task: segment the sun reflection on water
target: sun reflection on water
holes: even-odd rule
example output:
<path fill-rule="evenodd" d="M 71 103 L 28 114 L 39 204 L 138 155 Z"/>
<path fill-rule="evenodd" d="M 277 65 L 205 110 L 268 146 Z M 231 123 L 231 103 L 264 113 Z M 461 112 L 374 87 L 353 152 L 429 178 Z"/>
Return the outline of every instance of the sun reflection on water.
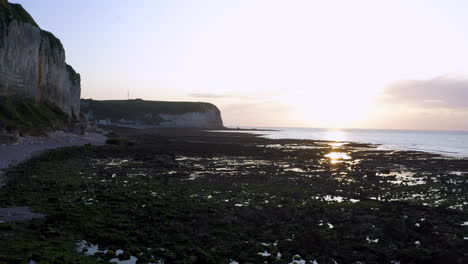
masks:
<path fill-rule="evenodd" d="M 352 158 L 347 153 L 339 152 L 331 152 L 324 156 L 327 158 L 329 158 L 331 163 L 334 164 L 342 162 L 345 160 L 349 160 Z"/>
<path fill-rule="evenodd" d="M 345 141 L 347 140 L 346 133 L 343 131 L 336 130 L 332 130 L 330 131 L 326 131 L 324 135 L 324 139 L 330 141 Z"/>
<path fill-rule="evenodd" d="M 327 144 L 333 148 L 337 148 L 342 147 L 350 143 L 346 143 L 340 142 L 342 143 L 338 142 L 333 142 L 335 143 L 329 143 Z"/>

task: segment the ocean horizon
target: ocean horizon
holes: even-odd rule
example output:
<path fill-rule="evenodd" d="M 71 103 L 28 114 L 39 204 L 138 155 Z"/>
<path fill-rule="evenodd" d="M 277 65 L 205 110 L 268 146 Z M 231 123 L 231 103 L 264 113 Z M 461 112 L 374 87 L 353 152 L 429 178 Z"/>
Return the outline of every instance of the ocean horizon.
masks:
<path fill-rule="evenodd" d="M 348 129 L 306 128 L 276 127 L 254 127 L 252 126 L 238 127 L 242 129 L 258 129 L 258 131 L 240 131 L 235 127 L 226 127 L 235 131 L 259 134 L 266 138 L 273 139 L 295 139 L 318 140 L 353 142 L 376 144 L 379 149 L 392 150 L 407 150 L 429 152 L 457 158 L 468 158 L 468 131 L 458 130 L 414 130 L 392 129 Z"/>

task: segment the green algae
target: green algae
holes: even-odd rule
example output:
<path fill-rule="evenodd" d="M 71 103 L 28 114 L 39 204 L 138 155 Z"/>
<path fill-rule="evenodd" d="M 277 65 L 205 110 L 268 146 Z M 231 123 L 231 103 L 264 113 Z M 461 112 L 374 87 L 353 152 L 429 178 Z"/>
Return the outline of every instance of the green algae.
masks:
<path fill-rule="evenodd" d="M 35 211 L 49 215 L 44 219 L 37 219 L 31 222 L 19 224 L 0 232 L 5 239 L 0 242 L 0 259 L 14 264 L 13 258 L 20 258 L 46 263 L 103 263 L 114 257 L 119 249 L 125 251 L 125 258 L 136 255 L 141 263 L 151 263 L 162 259 L 167 263 L 229 263 L 230 259 L 245 263 L 289 263 L 295 255 L 322 263 L 332 262 L 352 263 L 357 261 L 387 263 L 396 259 L 422 263 L 430 256 L 437 260 L 448 254 L 453 258 L 463 258 L 462 224 L 468 214 L 464 212 L 421 206 L 417 203 L 380 201 L 365 198 L 364 191 L 374 196 L 374 181 L 367 181 L 366 174 L 352 175 L 357 179 L 350 187 L 334 180 L 330 173 L 323 177 L 306 178 L 298 177 L 298 173 L 279 174 L 275 162 L 264 162 L 245 173 L 233 175 L 213 169 L 226 163 L 235 164 L 237 172 L 243 169 L 241 160 L 248 166 L 255 160 L 267 160 L 273 157 L 277 161 L 296 163 L 304 152 L 286 153 L 283 157 L 276 149 L 269 150 L 269 154 L 235 144 L 218 147 L 217 143 L 206 143 L 201 150 L 199 143 L 188 143 L 184 140 L 147 135 L 127 138 L 137 143 L 94 147 L 89 146 L 68 148 L 48 152 L 8 171 L 8 186 L 0 192 L 0 206 L 17 205 L 28 205 Z M 86 257 L 76 251 L 76 243 L 84 240 L 99 246 L 108 252 Z M 330 202 L 314 199 L 318 196 L 339 195 L 336 187 L 343 188 L 341 195 L 361 195 L 359 202 Z M 193 180 L 186 180 L 196 168 L 214 170 L 214 174 Z M 258 252 L 282 253 L 278 260 L 275 254 L 264 256 L 257 254 Z M 368 243 L 367 238 L 378 239 L 378 243 Z M 409 191 L 422 186 L 404 187 Z M 181 156 L 191 158 L 177 160 Z M 418 247 L 414 241 L 422 241 Z M 449 244 L 436 241 L 451 241 Z"/>
<path fill-rule="evenodd" d="M 17 130 L 21 133 L 25 133 L 40 134 L 48 130 L 59 129 L 66 127 L 70 121 L 68 116 L 55 105 L 47 102 L 36 102 L 32 99 L 16 97 L 0 97 L 0 122 L 4 127 Z"/>

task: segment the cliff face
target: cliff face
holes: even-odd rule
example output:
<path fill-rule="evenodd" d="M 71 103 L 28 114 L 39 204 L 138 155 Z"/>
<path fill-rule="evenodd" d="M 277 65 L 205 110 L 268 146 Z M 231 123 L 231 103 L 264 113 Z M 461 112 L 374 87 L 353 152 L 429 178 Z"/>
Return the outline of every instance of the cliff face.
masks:
<path fill-rule="evenodd" d="M 160 126 L 171 127 L 185 127 L 208 128 L 222 128 L 223 126 L 221 117 L 220 112 L 216 107 L 212 107 L 203 112 L 193 112 L 182 114 L 159 114 L 159 118 L 161 118 Z"/>
<path fill-rule="evenodd" d="M 0 0 L 0 96 L 17 96 L 33 98 L 38 102 L 50 102 L 55 104 L 63 111 L 70 116 L 78 117 L 80 110 L 80 95 L 81 91 L 80 80 L 80 75 L 75 72 L 72 67 L 65 63 L 65 52 L 60 40 L 48 32 L 41 30 L 28 13 L 19 4 L 12 4 L 5 0 Z"/>
<path fill-rule="evenodd" d="M 214 105 L 209 103 L 193 102 L 174 102 L 133 100 L 120 100 L 98 101 L 87 99 L 89 100 L 81 100 L 81 110 L 87 116 L 90 121 L 95 121 L 102 124 L 108 124 L 135 127 L 179 127 L 202 128 L 216 129 L 223 128 L 223 123 L 219 109 Z"/>

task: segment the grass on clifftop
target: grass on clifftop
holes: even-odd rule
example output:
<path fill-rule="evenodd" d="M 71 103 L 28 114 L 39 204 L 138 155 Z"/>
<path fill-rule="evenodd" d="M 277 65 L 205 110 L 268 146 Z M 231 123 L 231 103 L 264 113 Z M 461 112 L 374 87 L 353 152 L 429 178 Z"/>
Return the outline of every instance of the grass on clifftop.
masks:
<path fill-rule="evenodd" d="M 69 78 L 71 82 L 75 85 L 79 84 L 80 80 L 80 76 L 73 68 L 73 67 L 67 64 L 66 63 L 66 68 L 69 75 Z"/>
<path fill-rule="evenodd" d="M 51 50 L 55 50 L 57 49 L 63 52 L 64 50 L 63 46 L 60 40 L 56 37 L 50 32 L 42 30 L 41 33 L 43 37 L 44 38 L 48 39 L 50 47 Z M 68 71 L 68 68 L 67 69 Z"/>
<path fill-rule="evenodd" d="M 19 4 L 14 4 L 10 3 L 6 0 L 0 0 L 0 20 L 6 21 L 9 23 L 13 20 L 17 20 L 24 23 L 29 23 L 33 25 L 38 27 L 37 23 L 34 20 L 30 14 Z"/>
<path fill-rule="evenodd" d="M 12 98 L 0 97 L 0 125 L 13 130 L 17 130 L 21 133 L 40 134 L 48 130 L 61 128 L 68 124 L 69 120 L 69 117 L 55 105 L 50 103 L 38 103 L 31 99 L 19 98 Z"/>
<path fill-rule="evenodd" d="M 154 101 L 147 101 L 139 99 L 131 100 L 115 100 L 97 101 L 89 99 L 87 100 L 81 100 L 81 108 L 83 113 L 92 112 L 95 119 L 105 119 L 118 120 L 122 118 L 131 120 L 140 119 L 146 114 L 151 114 L 156 115 L 161 113 L 166 114 L 182 114 L 192 112 L 204 112 L 217 107 L 209 103 L 195 102 L 176 102 Z"/>

